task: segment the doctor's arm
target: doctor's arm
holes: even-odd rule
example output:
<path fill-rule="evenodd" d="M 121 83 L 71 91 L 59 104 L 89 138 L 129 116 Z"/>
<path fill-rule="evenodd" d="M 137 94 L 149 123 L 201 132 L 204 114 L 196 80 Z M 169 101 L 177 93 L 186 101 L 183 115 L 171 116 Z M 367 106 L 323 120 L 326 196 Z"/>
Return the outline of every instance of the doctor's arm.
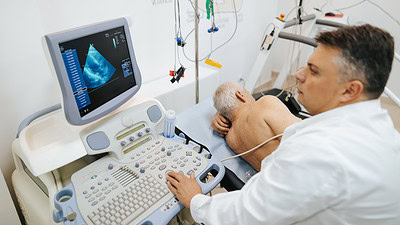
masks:
<path fill-rule="evenodd" d="M 181 187 L 189 179 L 193 185 L 194 179 L 185 177 L 171 190 L 186 207 L 190 206 L 191 213 L 196 222 L 208 224 L 272 224 L 276 225 L 283 224 L 290 224 L 305 220 L 316 213 L 333 205 L 342 200 L 343 192 L 338 178 L 343 177 L 342 171 L 337 166 L 332 159 L 323 153 L 317 153 L 317 157 L 306 157 L 316 152 L 310 152 L 303 148 L 304 146 L 297 146 L 297 151 L 289 151 L 281 157 L 268 159 L 260 172 L 252 177 L 241 190 L 225 193 L 218 194 L 211 197 L 196 193 L 194 186 L 186 185 L 185 189 L 180 191 Z M 288 146 L 286 147 L 296 148 L 296 146 Z M 302 154 L 298 153 L 300 148 Z M 324 165 L 323 169 L 320 165 Z"/>

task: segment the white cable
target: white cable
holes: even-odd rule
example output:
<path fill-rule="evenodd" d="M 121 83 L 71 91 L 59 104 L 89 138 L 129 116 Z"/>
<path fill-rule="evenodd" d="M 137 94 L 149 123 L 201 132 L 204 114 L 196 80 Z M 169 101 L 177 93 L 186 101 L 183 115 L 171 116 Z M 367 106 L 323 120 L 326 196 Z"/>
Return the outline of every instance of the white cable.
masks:
<path fill-rule="evenodd" d="M 394 55 L 395 59 L 400 62 L 400 55 L 399 54 L 395 52 Z"/>
<path fill-rule="evenodd" d="M 259 148 L 268 142 L 274 139 L 282 136 L 284 134 L 281 134 L 274 136 L 270 138 L 258 145 L 251 149 L 247 151 L 234 156 L 228 157 L 222 160 L 221 161 L 221 162 L 235 158 L 249 153 Z"/>
<path fill-rule="evenodd" d="M 384 93 L 397 105 L 400 109 L 400 99 L 392 92 L 391 91 L 391 90 L 386 87 L 385 86 Z"/>

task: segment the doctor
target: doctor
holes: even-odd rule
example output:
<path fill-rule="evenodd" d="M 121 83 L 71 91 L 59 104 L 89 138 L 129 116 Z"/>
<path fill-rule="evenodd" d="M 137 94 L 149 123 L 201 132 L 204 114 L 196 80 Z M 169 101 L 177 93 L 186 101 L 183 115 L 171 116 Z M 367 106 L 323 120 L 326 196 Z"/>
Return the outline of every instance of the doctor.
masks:
<path fill-rule="evenodd" d="M 308 60 L 307 67 L 297 73 L 299 101 L 314 116 L 288 127 L 284 132 L 281 143 L 277 150 L 263 160 L 261 171 L 252 177 L 241 190 L 217 195 L 210 197 L 201 194 L 201 189 L 194 178 L 171 172 L 167 178 L 169 187 L 183 205 L 189 208 L 195 221 L 207 224 L 308 224 L 367 224 L 371 225 L 400 224 L 400 135 L 394 128 L 388 113 L 380 107 L 379 97 L 383 91 L 390 73 L 394 54 L 394 39 L 389 33 L 370 25 L 362 25 L 342 28 L 335 31 L 320 33 L 316 38 L 318 46 Z"/>

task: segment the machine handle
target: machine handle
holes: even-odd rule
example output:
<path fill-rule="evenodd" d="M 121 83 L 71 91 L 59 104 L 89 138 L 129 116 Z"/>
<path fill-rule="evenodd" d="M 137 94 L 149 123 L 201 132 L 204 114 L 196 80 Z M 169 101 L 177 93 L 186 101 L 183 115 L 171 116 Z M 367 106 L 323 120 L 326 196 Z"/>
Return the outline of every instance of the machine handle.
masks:
<path fill-rule="evenodd" d="M 208 163 L 212 164 L 204 173 L 199 176 L 196 177 L 197 182 L 199 183 L 202 189 L 203 194 L 209 193 L 217 184 L 221 181 L 225 174 L 225 168 L 222 164 L 222 163 L 214 159 L 216 157 L 212 157 L 210 162 Z M 203 180 L 211 170 L 215 170 L 219 172 L 218 173 L 217 175 L 211 182 L 207 183 L 204 183 L 200 180 Z"/>

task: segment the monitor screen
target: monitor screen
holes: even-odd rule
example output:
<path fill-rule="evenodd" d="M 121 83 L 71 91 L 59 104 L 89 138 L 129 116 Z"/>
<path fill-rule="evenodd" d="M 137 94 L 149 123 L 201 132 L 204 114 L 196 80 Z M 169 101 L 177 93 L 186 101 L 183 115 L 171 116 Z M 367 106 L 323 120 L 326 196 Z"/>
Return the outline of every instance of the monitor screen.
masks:
<path fill-rule="evenodd" d="M 136 61 L 132 44 L 128 25 L 125 18 L 122 18 L 86 26 L 52 34 L 46 35 L 45 37 L 47 45 L 61 89 L 63 96 L 63 106 L 67 121 L 74 125 L 81 125 L 89 123 L 106 115 L 130 99 L 139 90 L 141 83 L 141 75 Z"/>
<path fill-rule="evenodd" d="M 132 65 L 127 44 L 124 28 L 120 27 L 104 31 L 73 40 L 65 42 L 59 44 L 60 49 L 65 66 L 79 112 L 82 117 L 129 89 L 136 85 L 135 79 L 133 73 Z"/>

